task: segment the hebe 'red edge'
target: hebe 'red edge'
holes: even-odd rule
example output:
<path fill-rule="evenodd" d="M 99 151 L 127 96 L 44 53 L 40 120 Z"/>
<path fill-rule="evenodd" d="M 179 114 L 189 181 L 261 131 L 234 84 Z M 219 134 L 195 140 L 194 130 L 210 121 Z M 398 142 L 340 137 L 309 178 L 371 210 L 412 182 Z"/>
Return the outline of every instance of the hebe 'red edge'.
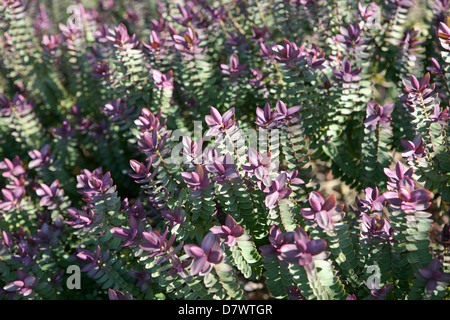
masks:
<path fill-rule="evenodd" d="M 377 0 L 369 4 L 352 0 L 336 2 L 329 0 L 293 1 L 128 1 L 91 1 L 74 5 L 66 1 L 0 0 L 0 232 L 0 299 L 109 299 L 114 300 L 183 299 L 402 300 L 444 300 L 450 298 L 449 210 L 450 196 L 450 26 L 448 1 Z M 256 296 L 245 283 L 261 283 L 263 296 Z M 344 187 L 340 190 L 327 187 L 330 175 Z M 65 5 L 69 15 L 58 14 Z"/>

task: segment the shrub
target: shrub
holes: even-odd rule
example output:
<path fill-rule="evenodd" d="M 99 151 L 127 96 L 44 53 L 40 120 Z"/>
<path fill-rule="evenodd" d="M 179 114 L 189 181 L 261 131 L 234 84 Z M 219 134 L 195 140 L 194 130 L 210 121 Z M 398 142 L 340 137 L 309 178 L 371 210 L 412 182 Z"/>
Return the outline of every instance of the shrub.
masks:
<path fill-rule="evenodd" d="M 146 2 L 82 1 L 74 6 L 68 1 L 1 0 L 0 4 L 0 161 L 1 179 L 0 216 L 0 298 L 14 299 L 246 299 L 245 281 L 261 282 L 273 299 L 449 299 L 450 273 L 448 205 L 450 201 L 449 78 L 450 26 L 446 23 L 447 1 L 388 0 L 372 2 L 314 0 L 308 1 L 184 1 Z M 355 200 L 324 188 L 320 163 L 331 169 L 331 174 L 358 196 Z M 82 291 L 68 287 L 67 271 L 80 266 Z"/>

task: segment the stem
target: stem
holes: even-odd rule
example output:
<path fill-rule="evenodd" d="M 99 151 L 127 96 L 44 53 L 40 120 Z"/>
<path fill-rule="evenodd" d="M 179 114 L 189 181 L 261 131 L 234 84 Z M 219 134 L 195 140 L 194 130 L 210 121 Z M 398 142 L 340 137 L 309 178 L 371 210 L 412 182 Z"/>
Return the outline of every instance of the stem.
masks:
<path fill-rule="evenodd" d="M 303 266 L 306 272 L 308 280 L 310 286 L 313 291 L 314 296 L 316 296 L 318 300 L 327 300 L 327 295 L 323 287 L 318 278 L 317 269 L 313 261 L 311 264 Z"/>
<path fill-rule="evenodd" d="M 264 26 L 264 27 L 268 29 L 268 27 L 265 21 L 264 15 L 258 0 L 255 0 L 256 5 L 258 9 L 260 17 L 261 17 L 261 20 Z"/>
<path fill-rule="evenodd" d="M 172 180 L 177 184 L 178 184 L 178 180 L 173 176 L 166 164 L 162 156 L 159 151 L 160 150 L 156 150 L 156 153 L 162 164 L 165 170 Z"/>

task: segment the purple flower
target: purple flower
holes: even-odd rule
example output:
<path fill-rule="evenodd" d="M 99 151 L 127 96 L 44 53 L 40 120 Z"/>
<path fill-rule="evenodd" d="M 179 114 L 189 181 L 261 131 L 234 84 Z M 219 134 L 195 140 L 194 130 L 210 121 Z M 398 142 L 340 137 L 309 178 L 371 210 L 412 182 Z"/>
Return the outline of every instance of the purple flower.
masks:
<path fill-rule="evenodd" d="M 419 31 L 412 28 L 405 31 L 405 35 L 403 39 L 400 41 L 400 45 L 411 52 L 417 51 L 417 49 L 414 49 L 420 47 L 418 46 L 424 43 L 424 42 L 417 39 L 418 34 L 419 36 Z"/>
<path fill-rule="evenodd" d="M 90 276 L 91 275 L 95 275 L 95 274 L 102 265 L 108 260 L 109 256 L 109 252 L 108 249 L 102 256 L 101 252 L 101 248 L 98 244 L 95 252 L 92 252 L 86 249 L 81 249 L 77 252 L 76 256 L 81 260 L 88 262 L 81 270 L 83 272 L 88 272 Z"/>
<path fill-rule="evenodd" d="M 293 42 L 292 43 L 288 40 L 287 39 L 283 39 L 282 43 L 272 48 L 272 52 L 274 53 L 275 59 L 279 61 L 280 62 L 285 63 L 289 65 L 297 60 L 300 54 L 300 50 L 297 45 Z"/>
<path fill-rule="evenodd" d="M 161 41 L 160 36 L 158 31 L 152 30 L 150 36 L 150 41 L 148 45 L 146 42 L 143 42 L 144 47 L 151 53 L 154 54 L 156 54 L 160 52 L 165 41 Z"/>
<path fill-rule="evenodd" d="M 58 202 L 59 203 L 61 199 L 60 191 L 64 191 L 60 188 L 59 180 L 55 180 L 50 186 L 45 185 L 47 184 L 41 183 L 39 188 L 36 189 L 36 193 L 41 199 L 39 205 L 42 207 L 48 207 L 51 209 L 56 208 Z"/>
<path fill-rule="evenodd" d="M 139 43 L 139 41 L 137 41 L 137 37 L 134 33 L 130 38 L 128 31 L 126 27 L 122 22 L 119 26 L 115 27 L 114 26 L 114 30 L 109 30 L 109 35 L 106 36 L 106 39 L 112 44 L 116 47 L 120 49 L 133 49 L 137 47 Z"/>
<path fill-rule="evenodd" d="M 334 222 L 340 221 L 346 215 L 343 211 L 344 204 L 337 205 L 335 195 L 332 195 L 325 201 L 321 194 L 315 191 L 311 191 L 309 198 L 309 203 L 312 208 L 302 208 L 301 211 L 304 218 L 308 220 L 315 220 L 320 227 L 325 230 L 334 229 Z"/>
<path fill-rule="evenodd" d="M 249 44 L 250 43 L 246 42 L 246 36 L 240 33 L 240 31 L 238 31 L 236 35 L 232 32 L 228 32 L 229 37 L 230 37 L 225 43 L 230 46 L 236 48 L 236 51 L 241 51 L 246 50 Z"/>
<path fill-rule="evenodd" d="M 53 56 L 54 55 L 55 55 L 59 45 L 60 39 L 57 35 L 47 35 L 45 34 L 42 39 L 41 43 L 44 50 L 49 54 Z"/>
<path fill-rule="evenodd" d="M 121 245 L 122 247 L 133 246 L 137 245 L 140 240 L 141 235 L 144 228 L 143 222 L 137 220 L 133 215 L 129 215 L 129 228 L 117 227 L 113 227 L 110 231 L 112 235 L 120 239 L 125 240 Z"/>
<path fill-rule="evenodd" d="M 234 179 L 240 176 L 239 175 L 235 168 L 233 163 L 233 159 L 230 154 L 222 155 L 224 156 L 217 157 L 217 153 L 216 150 L 210 150 L 207 154 L 207 162 L 208 162 L 205 166 L 206 170 L 215 176 L 211 180 L 218 182 L 224 182 L 230 179 Z"/>
<path fill-rule="evenodd" d="M 94 70 L 92 74 L 95 78 L 102 79 L 107 79 L 110 77 L 111 73 L 108 63 L 104 62 L 96 62 L 93 67 Z"/>
<path fill-rule="evenodd" d="M 75 208 L 72 207 L 67 209 L 67 213 L 68 213 L 71 219 L 64 222 L 72 227 L 78 229 L 78 228 L 82 228 L 89 227 L 95 220 L 95 215 L 93 211 L 94 210 L 79 210 Z"/>
<path fill-rule="evenodd" d="M 235 109 L 234 107 L 225 112 L 223 116 L 219 113 L 217 109 L 213 107 L 210 107 L 210 115 L 206 115 L 205 118 L 206 123 L 210 126 L 210 129 L 206 132 L 206 136 L 216 136 L 220 133 L 225 133 L 226 130 L 231 128 L 235 123 Z"/>
<path fill-rule="evenodd" d="M 287 178 L 287 184 L 290 185 L 296 185 L 305 184 L 305 181 L 299 178 L 297 178 L 299 171 L 295 169 L 289 172 L 286 172 Z"/>
<path fill-rule="evenodd" d="M 179 3 L 177 6 L 180 13 L 181 13 L 181 18 L 180 16 L 176 16 L 172 17 L 173 19 L 182 25 L 186 26 L 191 24 L 196 17 L 191 10 L 191 7 L 187 5 L 183 6 L 182 7 Z"/>
<path fill-rule="evenodd" d="M 156 116 L 146 108 L 142 108 L 141 113 L 137 120 L 133 121 L 139 128 L 141 132 L 149 131 L 153 131 L 155 128 L 157 132 L 158 131 L 163 127 L 165 126 L 166 120 L 161 120 L 162 113 L 161 109 L 159 112 Z"/>
<path fill-rule="evenodd" d="M 224 242 L 230 247 L 235 246 L 237 242 L 237 238 L 241 237 L 244 233 L 244 228 L 238 225 L 231 215 L 227 215 L 225 225 L 219 226 L 215 226 L 210 228 L 210 231 L 214 234 L 225 240 Z"/>
<path fill-rule="evenodd" d="M 411 76 L 402 80 L 404 85 L 404 90 L 408 93 L 400 95 L 400 99 L 406 104 L 409 109 L 413 110 L 417 106 L 422 106 L 426 105 L 426 111 L 430 111 L 432 103 L 434 102 L 438 95 L 438 94 L 434 92 L 436 85 L 435 83 L 429 85 L 430 78 L 430 74 L 428 73 L 419 81 L 413 76 Z"/>
<path fill-rule="evenodd" d="M 389 124 L 391 118 L 390 116 L 395 106 L 395 103 L 389 103 L 382 106 L 370 100 L 367 104 L 366 118 L 364 122 L 365 126 L 370 126 L 375 129 L 376 124 Z"/>
<path fill-rule="evenodd" d="M 42 165 L 50 165 L 53 161 L 53 157 L 50 151 L 49 144 L 45 144 L 40 150 L 33 150 L 28 152 L 28 153 L 32 160 L 29 162 L 28 167 L 31 168 L 39 167 Z"/>
<path fill-rule="evenodd" d="M 95 198 L 104 196 L 111 192 L 115 187 L 112 180 L 110 172 L 108 172 L 102 175 L 101 170 L 96 169 L 91 174 L 88 170 L 84 170 L 83 173 L 77 176 L 77 180 L 78 182 L 77 187 L 81 187 L 83 189 L 77 192 L 85 196 L 83 199 L 84 201 L 89 202 Z"/>
<path fill-rule="evenodd" d="M 43 223 L 40 228 L 36 232 L 36 234 L 32 235 L 32 240 L 39 244 L 41 250 L 49 248 L 48 244 L 58 245 L 58 236 L 60 235 L 62 230 L 60 226 L 62 222 L 60 218 L 56 218 L 55 224 L 50 225 L 46 223 Z"/>
<path fill-rule="evenodd" d="M 134 300 L 132 296 L 127 292 L 128 293 L 123 293 L 122 291 L 110 289 L 109 287 L 108 292 L 108 296 L 109 300 Z"/>
<path fill-rule="evenodd" d="M 281 258 L 283 260 L 290 263 L 297 263 L 304 266 L 311 264 L 313 260 L 313 256 L 317 255 L 325 251 L 327 245 L 326 241 L 322 239 L 314 240 L 309 239 L 308 235 L 302 227 L 298 227 L 294 230 L 293 237 L 294 243 L 290 244 L 291 243 L 285 244 L 280 248 Z"/>
<path fill-rule="evenodd" d="M 363 45 L 367 43 L 367 41 L 362 41 L 361 38 L 361 31 L 359 25 L 359 23 L 354 23 L 356 24 L 352 24 L 346 29 L 347 28 L 341 26 L 340 29 L 340 34 L 336 35 L 336 39 L 341 43 L 342 47 L 349 51 L 352 50 L 356 50 Z"/>
<path fill-rule="evenodd" d="M 110 103 L 105 104 L 104 108 L 103 109 L 103 113 L 109 117 L 111 121 L 116 122 L 130 117 L 134 110 L 135 109 L 127 105 L 127 103 L 120 98 L 112 100 Z"/>
<path fill-rule="evenodd" d="M 204 170 L 202 166 L 197 164 L 193 172 L 182 172 L 181 174 L 185 182 L 189 187 L 191 189 L 195 191 L 201 190 L 205 188 L 210 184 L 210 180 Z"/>
<path fill-rule="evenodd" d="M 433 66 L 427 67 L 427 70 L 441 79 L 445 79 L 445 70 L 441 67 L 439 63 L 436 59 L 432 57 L 430 60 Z"/>
<path fill-rule="evenodd" d="M 251 147 L 249 147 L 248 151 L 247 160 L 249 164 L 247 165 L 242 165 L 242 167 L 247 173 L 254 174 L 257 179 L 261 181 L 267 178 L 271 172 L 273 172 L 278 166 L 278 164 L 274 162 L 271 162 L 271 154 L 270 150 L 265 156 L 261 155 L 258 151 Z"/>
<path fill-rule="evenodd" d="M 201 137 L 198 142 L 194 141 L 189 137 L 187 136 L 183 136 L 182 143 L 183 141 L 183 154 L 186 158 L 186 162 L 184 163 L 193 164 L 200 164 L 203 162 L 203 158 L 204 156 L 202 152 L 203 140 Z"/>
<path fill-rule="evenodd" d="M 21 202 L 25 195 L 25 188 L 20 186 L 17 186 L 17 187 L 11 190 L 12 189 L 1 189 L 4 200 L 0 200 L 0 210 L 5 210 L 3 211 L 7 212 L 12 209 L 19 206 Z"/>
<path fill-rule="evenodd" d="M 376 13 L 377 9 L 377 4 L 374 2 L 373 2 L 366 6 L 363 6 L 361 2 L 358 2 L 358 9 L 360 17 L 364 20 L 366 20 L 371 17 Z"/>
<path fill-rule="evenodd" d="M 146 131 L 143 133 L 139 134 L 138 147 L 139 145 L 140 150 L 146 154 L 148 158 L 154 159 L 160 155 L 163 156 L 162 151 L 163 151 L 167 141 L 167 135 L 161 136 L 157 130 L 158 129 L 154 127 L 152 131 Z"/>
<path fill-rule="evenodd" d="M 13 112 L 19 114 L 17 115 L 26 114 L 33 110 L 33 106 L 30 102 L 25 99 L 25 97 L 18 93 L 17 92 L 14 96 L 12 101 L 8 100 L 8 99 L 4 94 L 0 94 L 0 106 L 4 108 L 0 108 L 0 114 L 1 116 L 10 117 Z"/>
<path fill-rule="evenodd" d="M 159 90 L 163 90 L 164 88 L 173 89 L 174 85 L 173 84 L 173 71 L 169 70 L 166 75 L 162 74 L 159 70 L 153 69 L 151 72 L 155 85 Z"/>
<path fill-rule="evenodd" d="M 432 291 L 436 290 L 437 282 L 450 282 L 450 274 L 447 274 L 440 271 L 440 266 L 441 264 L 439 258 L 435 258 L 429 265 L 428 267 L 424 268 L 420 268 L 419 271 L 420 275 L 427 281 L 426 289 L 432 292 Z"/>
<path fill-rule="evenodd" d="M 212 6 L 211 6 L 206 3 L 202 4 L 212 17 L 212 24 L 218 24 L 221 19 L 222 21 L 226 19 L 227 15 L 226 9 L 224 5 L 216 6 L 218 5 Z"/>
<path fill-rule="evenodd" d="M 89 177 L 90 179 L 91 175 L 94 175 L 98 177 L 102 175 L 102 170 L 101 168 L 97 168 L 91 172 L 89 170 L 85 169 L 81 169 L 80 174 L 76 176 L 77 182 L 76 188 L 89 188 Z"/>
<path fill-rule="evenodd" d="M 295 106 L 288 108 L 286 106 L 284 102 L 280 100 L 276 104 L 277 120 L 290 120 L 296 116 L 299 112 L 301 110 L 302 106 Z"/>
<path fill-rule="evenodd" d="M 276 179 L 272 180 L 269 177 L 261 181 L 258 181 L 258 185 L 261 190 L 267 194 L 265 199 L 265 203 L 266 207 L 270 209 L 275 208 L 277 204 L 279 199 L 285 198 L 289 196 L 293 191 L 289 188 L 285 188 L 287 181 L 287 176 L 286 172 L 281 172 Z"/>
<path fill-rule="evenodd" d="M 447 19 L 445 19 L 447 15 L 447 11 L 450 6 L 450 2 L 447 0 L 436 0 L 434 6 L 435 4 L 435 19 L 438 21 L 444 21 Z"/>
<path fill-rule="evenodd" d="M 442 231 L 440 232 L 441 238 L 441 243 L 445 246 L 449 246 L 450 244 L 450 224 L 448 223 L 446 223 L 443 227 Z"/>
<path fill-rule="evenodd" d="M 441 110 L 440 105 L 438 104 L 436 104 L 433 109 L 433 114 L 428 118 L 433 122 L 437 122 L 444 126 L 447 126 L 450 118 L 450 111 L 449 107 L 445 107 L 447 108 Z"/>
<path fill-rule="evenodd" d="M 426 73 L 423 78 L 419 82 L 417 78 L 413 75 L 412 75 L 408 78 L 406 78 L 402 79 L 405 91 L 411 94 L 416 96 L 419 95 L 425 96 L 429 95 L 434 89 L 435 85 L 434 83 L 430 88 L 427 88 L 430 81 L 430 74 Z"/>
<path fill-rule="evenodd" d="M 7 232 L 3 230 L 2 232 L 2 236 L 3 240 L 4 241 L 0 242 L 0 250 L 1 250 L 3 245 L 4 245 L 8 248 L 10 248 L 12 243 L 11 242 L 11 237 Z"/>
<path fill-rule="evenodd" d="M 266 103 L 263 110 L 257 106 L 256 111 L 256 119 L 255 124 L 260 127 L 267 128 L 265 129 L 270 129 L 274 128 L 277 124 L 277 118 L 278 114 L 277 111 L 275 111 L 271 112 L 269 103 Z"/>
<path fill-rule="evenodd" d="M 450 50 L 450 29 L 445 23 L 441 22 L 439 22 L 439 27 L 437 31 L 437 36 L 438 36 L 442 47 L 447 50 Z"/>
<path fill-rule="evenodd" d="M 91 175 L 88 183 L 91 188 L 91 189 L 95 189 L 95 192 L 106 192 L 112 185 L 112 181 L 111 176 L 109 172 L 106 173 L 106 174 L 101 177 L 99 177 L 95 175 Z"/>
<path fill-rule="evenodd" d="M 32 242 L 28 242 L 24 240 L 20 240 L 15 249 L 15 253 L 12 257 L 13 260 L 20 263 L 25 267 L 28 267 L 36 264 L 36 255 L 38 250 L 38 246 L 35 246 Z"/>
<path fill-rule="evenodd" d="M 325 52 L 320 50 L 320 49 L 316 44 L 312 44 L 312 48 L 305 48 L 305 44 L 304 43 L 301 47 L 301 56 L 307 57 L 306 58 L 309 66 L 314 69 L 324 69 L 325 67 L 324 63 L 327 61 L 323 58 L 325 57 Z"/>
<path fill-rule="evenodd" d="M 136 200 L 134 204 L 130 205 L 128 199 L 126 198 L 121 202 L 120 209 L 118 210 L 122 210 L 139 221 L 144 220 L 147 214 L 143 204 L 139 198 L 137 199 Z"/>
<path fill-rule="evenodd" d="M 55 136 L 60 137 L 64 139 L 66 139 L 75 135 L 75 131 L 72 127 L 68 119 L 64 119 L 66 120 L 63 120 L 61 127 L 53 127 L 52 130 Z"/>
<path fill-rule="evenodd" d="M 392 290 L 393 286 L 391 285 L 384 285 L 382 288 L 378 289 L 372 289 L 371 291 L 371 295 L 372 297 L 377 299 L 378 300 L 384 300 L 386 295 Z"/>
<path fill-rule="evenodd" d="M 177 256 L 173 256 L 171 259 L 172 268 L 171 269 L 167 271 L 167 275 L 170 276 L 178 274 L 183 278 L 185 278 L 189 276 L 189 274 L 186 270 L 189 266 L 191 264 L 191 260 L 189 259 L 188 259 L 181 261 Z"/>
<path fill-rule="evenodd" d="M 378 215 L 371 217 L 368 215 L 363 213 L 361 216 L 361 233 L 364 237 L 378 241 L 386 240 L 391 241 L 392 239 L 393 230 L 390 223 L 387 219 L 383 218 Z"/>
<path fill-rule="evenodd" d="M 37 34 L 41 34 L 44 31 L 46 31 L 52 28 L 52 22 L 48 17 L 46 10 L 46 8 L 44 4 L 39 4 L 39 13 L 35 19 L 34 26 Z"/>
<path fill-rule="evenodd" d="M 204 48 L 201 48 L 198 46 L 201 42 L 200 38 L 199 40 L 193 27 L 191 26 L 186 30 L 182 36 L 177 34 L 173 34 L 172 36 L 176 49 L 180 51 L 191 55 L 192 54 L 200 53 L 204 51 Z M 189 59 L 188 57 L 185 58 Z"/>
<path fill-rule="evenodd" d="M 365 189 L 365 199 L 357 199 L 356 204 L 357 202 L 358 210 L 361 212 L 368 213 L 374 211 L 374 210 L 379 212 L 383 210 L 383 204 L 384 198 L 378 195 L 378 189 L 377 187 L 373 188 L 368 187 L 366 188 Z"/>
<path fill-rule="evenodd" d="M 181 208 L 177 207 L 173 210 L 166 209 L 162 210 L 161 211 L 161 216 L 162 216 L 164 220 L 168 221 L 169 226 L 174 226 L 178 224 L 183 224 L 186 219 L 186 218 L 181 212 Z"/>
<path fill-rule="evenodd" d="M 254 78 L 249 79 L 248 82 L 257 89 L 265 87 L 266 83 L 265 84 L 265 79 L 267 78 L 269 74 L 267 73 L 263 73 L 260 69 L 256 68 L 250 68 L 250 72 L 253 77 Z"/>
<path fill-rule="evenodd" d="M 130 276 L 131 276 L 139 281 L 136 283 L 136 287 L 140 287 L 143 291 L 144 290 L 149 287 L 148 286 L 147 283 L 151 281 L 152 278 L 150 273 L 145 270 L 145 268 L 143 268 L 143 271 L 139 272 L 141 271 L 133 270 L 129 271 Z"/>
<path fill-rule="evenodd" d="M 135 11 L 132 9 L 128 7 L 125 8 L 126 14 L 126 15 L 125 19 L 130 23 L 136 23 L 139 19 L 139 18 Z"/>
<path fill-rule="evenodd" d="M 421 134 L 419 134 L 414 137 L 413 141 L 411 141 L 404 139 L 401 140 L 401 143 L 405 150 L 402 154 L 402 156 L 408 159 L 408 160 L 416 158 L 421 158 L 425 156 L 425 148 Z"/>
<path fill-rule="evenodd" d="M 37 278 L 33 276 L 31 276 L 26 272 L 20 269 L 17 269 L 16 274 L 18 280 L 8 283 L 3 287 L 4 290 L 8 292 L 16 292 L 20 295 L 27 296 L 31 295 L 33 293 L 33 289 L 38 285 L 39 280 L 35 279 Z"/>
<path fill-rule="evenodd" d="M 281 248 L 286 244 L 290 244 L 294 243 L 294 234 L 291 230 L 283 234 L 277 225 L 273 225 L 269 231 L 269 240 L 270 244 L 264 245 L 259 248 L 263 255 L 268 257 L 276 255 L 278 256 L 281 252 Z"/>
<path fill-rule="evenodd" d="M 135 181 L 140 184 L 143 184 L 148 182 L 153 178 L 157 171 L 155 170 L 154 174 L 150 173 L 150 169 L 152 165 L 152 161 L 153 160 L 149 159 L 147 161 L 147 165 L 144 164 L 136 160 L 130 160 L 130 165 L 132 169 L 135 173 L 133 173 L 129 174 L 129 176 L 136 180 Z"/>
<path fill-rule="evenodd" d="M 404 177 L 408 177 L 408 178 L 412 179 L 413 172 L 413 168 L 408 169 L 405 173 L 401 162 L 397 162 L 395 170 L 394 169 L 384 168 L 384 172 L 388 178 L 389 180 L 387 183 L 388 187 L 391 190 L 395 190 L 399 188 L 399 182 L 403 180 Z"/>
<path fill-rule="evenodd" d="M 251 28 L 252 38 L 257 41 L 262 41 L 269 36 L 268 30 L 267 27 L 262 28 L 262 29 L 255 26 L 254 26 Z"/>
<path fill-rule="evenodd" d="M 165 28 L 166 27 L 165 20 L 161 17 L 160 16 L 159 20 L 153 19 L 151 21 L 151 27 L 150 25 L 151 30 L 157 31 L 158 32 L 162 32 Z"/>
<path fill-rule="evenodd" d="M 230 58 L 230 63 L 229 65 L 223 64 L 220 65 L 220 68 L 223 75 L 228 77 L 235 78 L 246 75 L 247 71 L 245 70 L 247 65 L 245 63 L 240 65 L 239 64 L 239 59 L 236 53 L 233 53 Z"/>
<path fill-rule="evenodd" d="M 268 59 L 269 60 L 273 60 L 274 56 L 274 53 L 272 49 L 272 46 L 266 47 L 266 45 L 262 42 L 260 42 L 260 55 L 264 58 Z"/>
<path fill-rule="evenodd" d="M 172 246 L 175 240 L 176 234 L 167 239 L 168 228 L 167 227 L 163 234 L 161 234 L 155 231 L 143 232 L 142 235 L 142 243 L 139 245 L 141 249 L 145 251 L 150 252 L 149 257 L 161 257 L 161 261 L 169 258 L 173 252 L 169 255 L 168 252 Z"/>
<path fill-rule="evenodd" d="M 67 45 L 71 45 L 73 44 L 75 39 L 79 39 L 82 34 L 82 29 L 78 27 L 78 25 L 71 19 L 69 19 L 66 24 L 61 23 L 60 22 L 58 26 L 60 30 L 62 35 L 64 38 Z"/>
<path fill-rule="evenodd" d="M 361 77 L 357 75 L 360 74 L 362 70 L 362 68 L 351 69 L 351 65 L 349 61 L 345 59 L 342 63 L 342 67 L 341 70 L 333 70 L 333 72 L 337 79 L 342 81 L 346 83 L 356 82 L 361 80 Z"/>
<path fill-rule="evenodd" d="M 415 186 L 415 182 L 411 179 L 407 177 L 405 177 L 398 182 L 398 189 L 393 191 L 388 191 L 383 194 L 383 196 L 391 205 L 395 210 L 401 210 L 407 213 L 413 213 L 417 211 L 422 211 L 427 209 L 431 204 L 432 197 L 432 193 L 426 189 L 422 189 L 414 190 Z"/>
<path fill-rule="evenodd" d="M 187 244 L 183 246 L 184 250 L 189 257 L 193 258 L 193 262 L 191 266 L 190 271 L 191 276 L 199 275 L 203 276 L 209 273 L 212 269 L 213 265 L 218 264 L 222 262 L 224 258 L 223 251 L 220 245 L 219 237 L 215 235 L 210 231 L 205 237 L 202 242 L 200 247 L 196 245 L 192 244 Z"/>
<path fill-rule="evenodd" d="M 3 171 L 2 176 L 6 178 L 13 177 L 18 177 L 22 175 L 26 172 L 22 162 L 18 156 L 15 156 L 12 160 L 12 161 L 7 158 L 3 158 L 5 159 L 0 163 L 0 170 L 2 170 Z"/>

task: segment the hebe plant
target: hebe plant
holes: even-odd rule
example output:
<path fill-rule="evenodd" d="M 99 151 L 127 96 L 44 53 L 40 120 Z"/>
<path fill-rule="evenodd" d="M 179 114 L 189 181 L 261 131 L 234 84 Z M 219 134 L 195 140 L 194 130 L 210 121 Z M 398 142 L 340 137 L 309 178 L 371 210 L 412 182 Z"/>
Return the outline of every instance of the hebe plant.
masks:
<path fill-rule="evenodd" d="M 0 298 L 11 299 L 246 299 L 245 281 L 262 282 L 273 299 L 449 299 L 450 229 L 445 216 L 450 200 L 450 143 L 449 139 L 450 29 L 446 15 L 450 10 L 448 1 L 390 0 L 372 2 L 318 0 L 180 1 L 44 1 L 2 0 L 0 7 L 0 168 L 2 175 L 0 209 Z M 355 200 L 326 191 L 317 177 L 320 163 L 332 168 L 332 174 L 359 196 Z M 66 269 L 80 265 L 82 290 L 70 290 L 66 285 Z"/>

